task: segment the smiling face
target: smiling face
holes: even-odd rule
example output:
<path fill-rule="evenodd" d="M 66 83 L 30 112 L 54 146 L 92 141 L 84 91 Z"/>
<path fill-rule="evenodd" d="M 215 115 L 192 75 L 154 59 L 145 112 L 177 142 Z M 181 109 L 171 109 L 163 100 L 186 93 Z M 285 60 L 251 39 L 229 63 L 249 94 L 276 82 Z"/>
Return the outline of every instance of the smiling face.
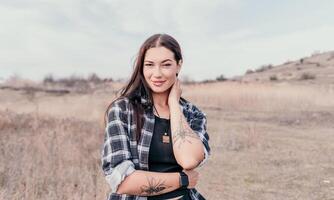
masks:
<path fill-rule="evenodd" d="M 164 47 L 154 47 L 147 50 L 145 56 L 143 65 L 143 73 L 146 81 L 152 90 L 152 92 L 161 93 L 167 91 L 174 83 L 176 79 L 176 73 L 179 73 L 181 66 L 181 62 L 178 66 L 174 57 L 174 53 L 168 49 Z"/>

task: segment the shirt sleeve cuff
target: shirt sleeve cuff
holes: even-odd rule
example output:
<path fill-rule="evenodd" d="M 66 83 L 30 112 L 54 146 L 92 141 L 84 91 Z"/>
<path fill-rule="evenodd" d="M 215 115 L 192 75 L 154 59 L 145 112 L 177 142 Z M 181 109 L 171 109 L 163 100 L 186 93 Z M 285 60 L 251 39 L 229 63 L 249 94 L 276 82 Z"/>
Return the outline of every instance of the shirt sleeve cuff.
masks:
<path fill-rule="evenodd" d="M 135 171 L 135 167 L 132 161 L 128 160 L 125 160 L 114 168 L 111 174 L 105 177 L 110 186 L 111 190 L 112 193 L 116 193 L 117 190 L 119 185 L 124 179 Z"/>

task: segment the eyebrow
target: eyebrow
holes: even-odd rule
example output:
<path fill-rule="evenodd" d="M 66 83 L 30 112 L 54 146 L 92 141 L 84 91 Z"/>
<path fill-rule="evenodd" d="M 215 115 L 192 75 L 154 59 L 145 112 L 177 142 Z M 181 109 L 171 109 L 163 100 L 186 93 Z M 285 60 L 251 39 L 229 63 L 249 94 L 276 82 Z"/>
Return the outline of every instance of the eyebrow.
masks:
<path fill-rule="evenodd" d="M 166 59 L 161 62 L 162 63 L 163 63 L 167 61 L 173 61 L 170 59 Z M 153 61 L 146 60 L 143 62 L 148 62 L 153 63 Z"/>

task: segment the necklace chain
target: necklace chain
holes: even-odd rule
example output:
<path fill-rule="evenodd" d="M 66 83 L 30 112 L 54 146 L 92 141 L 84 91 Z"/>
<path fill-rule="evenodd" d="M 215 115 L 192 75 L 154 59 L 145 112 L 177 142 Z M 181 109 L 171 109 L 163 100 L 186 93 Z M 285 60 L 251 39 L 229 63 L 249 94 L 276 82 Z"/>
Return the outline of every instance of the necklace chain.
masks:
<path fill-rule="evenodd" d="M 160 116 L 155 106 L 153 105 L 154 108 L 158 116 L 160 117 Z M 169 113 L 169 117 L 170 119 L 170 115 Z"/>
<path fill-rule="evenodd" d="M 166 133 L 168 136 L 168 132 L 170 127 L 170 126 L 171 125 L 167 126 L 167 131 L 165 128 L 165 132 L 164 135 Z M 160 117 L 160 116 L 155 106 L 153 105 L 154 108 L 158 116 Z M 170 116 L 170 115 L 169 114 L 169 116 Z"/>

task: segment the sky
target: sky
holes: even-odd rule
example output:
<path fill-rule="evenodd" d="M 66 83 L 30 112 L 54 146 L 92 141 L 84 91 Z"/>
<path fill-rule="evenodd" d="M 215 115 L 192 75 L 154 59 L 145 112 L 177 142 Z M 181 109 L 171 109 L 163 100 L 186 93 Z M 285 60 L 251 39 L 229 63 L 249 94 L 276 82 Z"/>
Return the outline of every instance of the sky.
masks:
<path fill-rule="evenodd" d="M 275 1 L 255 0 L 251 1 L 243 0 L 212 0 L 208 1 L 192 0 L 149 0 L 133 1 L 123 0 L 0 0 L 0 81 L 16 75 L 21 77 L 39 81 L 47 75 L 51 74 L 56 78 L 64 77 L 73 75 L 84 76 L 94 73 L 104 78 L 123 79 L 129 79 L 133 70 L 133 62 L 142 43 L 150 36 L 156 33 L 167 33 L 173 37 L 179 42 L 183 55 L 183 64 L 180 75 L 198 81 L 208 79 L 214 79 L 220 75 L 230 78 L 234 76 L 243 75 L 247 69 L 254 69 L 266 64 L 278 65 L 288 61 L 311 55 L 315 52 L 322 52 L 334 50 L 334 1 L 330 0 L 317 1 L 313 0 Z"/>

